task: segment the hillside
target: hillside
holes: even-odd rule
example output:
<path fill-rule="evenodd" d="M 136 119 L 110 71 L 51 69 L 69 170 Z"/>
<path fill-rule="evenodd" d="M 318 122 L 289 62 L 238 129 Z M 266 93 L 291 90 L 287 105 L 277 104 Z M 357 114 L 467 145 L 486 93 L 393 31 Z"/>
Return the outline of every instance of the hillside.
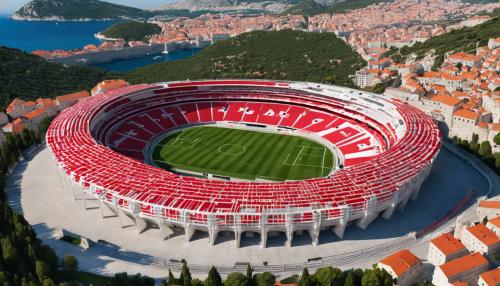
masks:
<path fill-rule="evenodd" d="M 290 14 L 309 15 L 309 16 L 318 14 L 323 13 L 342 13 L 351 10 L 363 8 L 373 4 L 376 4 L 382 2 L 387 2 L 390 0 L 354 0 L 331 2 L 327 1 L 313 0 L 301 0 L 281 13 L 285 15 Z"/>
<path fill-rule="evenodd" d="M 493 38 L 500 37 L 500 15 L 491 20 L 482 24 L 473 27 L 454 30 L 450 32 L 430 39 L 422 43 L 418 43 L 410 47 L 404 47 L 400 50 L 394 49 L 390 50 L 386 55 L 390 56 L 397 61 L 403 61 L 408 59 L 413 55 L 416 59 L 420 59 L 431 53 L 436 56 L 434 64 L 434 68 L 441 65 L 444 59 L 444 55 L 448 52 L 456 52 L 460 51 L 465 52 L 474 52 L 477 43 L 480 46 L 487 45 L 488 39 Z"/>
<path fill-rule="evenodd" d="M 170 10 L 188 10 L 192 12 L 195 11 L 205 10 L 223 12 L 251 12 L 253 11 L 259 13 L 265 12 L 268 13 L 279 13 L 291 6 L 297 0 L 183 0 L 176 2 L 163 5 L 155 9 L 163 12 L 168 15 Z"/>
<path fill-rule="evenodd" d="M 25 53 L 19 50 L 0 46 L 0 108 L 3 109 L 13 98 L 18 97 L 25 99 L 34 99 L 40 97 L 52 97 L 85 89 L 89 90 L 96 84 L 106 78 L 109 74 L 102 70 L 84 67 L 68 67 L 58 64 L 49 62 L 39 57 Z"/>
<path fill-rule="evenodd" d="M 120 23 L 112 25 L 111 27 L 100 33 L 102 35 L 108 38 L 121 38 L 127 41 L 138 41 L 142 40 L 146 37 L 155 34 L 161 33 L 161 29 L 158 25 L 150 23 L 146 23 L 133 21 L 128 21 L 126 22 Z"/>
<path fill-rule="evenodd" d="M 282 31 L 264 32 L 260 31 L 242 34 L 234 38 L 219 42 L 209 47 L 192 57 L 185 60 L 160 63 L 135 70 L 126 76 L 127 80 L 134 83 L 192 79 L 215 78 L 263 78 L 283 80 L 294 80 L 320 82 L 327 82 L 347 86 L 352 86 L 352 81 L 347 77 L 366 64 L 361 57 L 348 45 L 331 33 L 312 33 L 286 30 Z"/>
<path fill-rule="evenodd" d="M 12 17 L 13 19 L 24 20 L 78 20 L 101 19 L 138 18 L 147 18 L 153 16 L 152 12 L 126 6 L 113 4 L 97 0 L 34 0 L 21 7 Z"/>

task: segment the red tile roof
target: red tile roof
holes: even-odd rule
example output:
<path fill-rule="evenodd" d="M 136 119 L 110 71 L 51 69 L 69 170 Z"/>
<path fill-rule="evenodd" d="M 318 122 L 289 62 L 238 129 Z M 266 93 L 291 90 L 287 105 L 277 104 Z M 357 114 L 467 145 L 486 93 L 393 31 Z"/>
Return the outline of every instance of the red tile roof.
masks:
<path fill-rule="evenodd" d="M 483 200 L 479 202 L 479 207 L 488 208 L 496 209 L 500 209 L 500 201 Z"/>
<path fill-rule="evenodd" d="M 79 92 L 73 93 L 60 96 L 56 97 L 56 100 L 59 102 L 69 101 L 73 101 L 90 96 L 89 92 L 85 91 L 81 91 Z"/>
<path fill-rule="evenodd" d="M 500 285 L 500 268 L 499 268 L 486 272 L 482 273 L 480 276 L 488 286 L 493 286 Z"/>
<path fill-rule="evenodd" d="M 489 220 L 489 224 L 490 223 L 497 227 L 498 228 L 500 228 L 500 216 L 496 217 L 492 219 Z"/>
<path fill-rule="evenodd" d="M 480 241 L 484 244 L 488 246 L 492 246 L 500 243 L 500 240 L 494 232 L 489 229 L 483 224 L 476 224 L 478 225 L 471 226 L 466 228 L 468 232 L 469 232 Z"/>
<path fill-rule="evenodd" d="M 488 261 L 481 254 L 477 253 L 473 253 L 466 256 L 464 256 L 446 263 L 440 266 L 439 267 L 448 279 L 466 271 L 474 269 L 483 266 L 488 265 Z"/>
<path fill-rule="evenodd" d="M 402 250 L 395 253 L 381 260 L 380 263 L 389 266 L 394 272 L 398 276 L 400 276 L 408 271 L 412 267 L 421 261 L 419 258 L 414 255 L 411 251 L 407 250 Z"/>
<path fill-rule="evenodd" d="M 46 113 L 46 109 L 45 108 L 42 108 L 35 110 L 31 112 L 25 114 L 24 117 L 25 117 L 31 120 L 37 117 L 44 115 Z"/>
<path fill-rule="evenodd" d="M 457 239 L 450 233 L 447 233 L 431 240 L 431 243 L 437 247 L 441 252 L 447 256 L 464 250 L 465 246 Z"/>
<path fill-rule="evenodd" d="M 432 100 L 433 101 L 442 103 L 446 105 L 453 106 L 457 105 L 462 101 L 458 99 L 451 96 L 448 96 L 439 94 L 432 97 L 431 101 Z"/>
<path fill-rule="evenodd" d="M 462 109 L 458 109 L 452 114 L 455 116 L 464 118 L 468 119 L 472 119 L 474 120 L 478 117 L 478 113 L 475 112 L 470 110 Z"/>

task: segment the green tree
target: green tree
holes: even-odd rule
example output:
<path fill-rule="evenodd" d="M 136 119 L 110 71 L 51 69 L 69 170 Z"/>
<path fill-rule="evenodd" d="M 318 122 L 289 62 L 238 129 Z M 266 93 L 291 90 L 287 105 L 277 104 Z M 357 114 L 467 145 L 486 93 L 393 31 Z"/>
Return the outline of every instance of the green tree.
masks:
<path fill-rule="evenodd" d="M 168 274 L 167 285 L 169 285 L 169 286 L 178 284 L 178 281 L 176 280 L 174 275 L 173 274 L 169 268 L 168 270 Z"/>
<path fill-rule="evenodd" d="M 344 274 L 340 269 L 331 267 L 322 267 L 324 268 L 320 268 L 315 272 L 314 277 L 317 283 L 321 286 L 342 286 L 344 283 Z"/>
<path fill-rule="evenodd" d="M 470 143 L 470 147 L 474 152 L 478 152 L 479 148 L 479 138 L 478 134 L 473 133 L 472 138 Z"/>
<path fill-rule="evenodd" d="M 499 132 L 494 136 L 493 140 L 496 145 L 500 145 L 500 132 Z"/>
<path fill-rule="evenodd" d="M 40 283 L 44 283 L 45 280 L 50 277 L 49 271 L 49 267 L 43 261 L 37 260 L 35 263 L 35 269 L 37 276 L 37 277 L 40 282 Z"/>
<path fill-rule="evenodd" d="M 352 270 L 348 272 L 346 279 L 344 283 L 344 286 L 356 286 L 355 281 L 354 275 Z"/>
<path fill-rule="evenodd" d="M 222 280 L 217 270 L 214 266 L 212 266 L 209 271 L 208 276 L 205 280 L 204 286 L 222 286 Z"/>
<path fill-rule="evenodd" d="M 241 273 L 237 272 L 233 272 L 228 275 L 226 280 L 224 282 L 224 286 L 244 286 L 248 285 L 248 278 L 244 275 Z"/>
<path fill-rule="evenodd" d="M 273 286 L 275 281 L 275 277 L 272 273 L 268 272 L 262 272 L 264 273 L 256 274 L 255 277 L 255 281 L 257 286 Z"/>
<path fill-rule="evenodd" d="M 478 153 L 481 157 L 488 157 L 492 155 L 492 148 L 489 141 L 485 141 L 483 142 L 482 142 L 479 148 Z"/>
<path fill-rule="evenodd" d="M 253 286 L 254 284 L 253 274 L 253 270 L 250 264 L 248 262 L 247 267 L 246 275 L 247 281 L 247 285 L 245 286 Z"/>
<path fill-rule="evenodd" d="M 78 261 L 76 258 L 76 257 L 69 255 L 65 255 L 63 259 L 63 269 L 70 275 L 74 275 L 75 273 L 78 269 Z"/>
<path fill-rule="evenodd" d="M 382 284 L 380 280 L 375 271 L 370 269 L 371 270 L 366 270 L 362 278 L 362 286 L 382 286 Z"/>
<path fill-rule="evenodd" d="M 181 276 L 179 280 L 180 284 L 181 282 L 183 286 L 192 286 L 191 283 L 192 279 L 189 268 L 188 269 L 187 262 L 184 261 L 183 264 L 181 271 Z"/>
<path fill-rule="evenodd" d="M 55 282 L 53 280 L 49 279 L 45 279 L 43 282 L 43 286 L 56 286 Z"/>
<path fill-rule="evenodd" d="M 300 276 L 299 286 L 313 286 L 312 280 L 309 273 L 307 268 L 304 268 L 301 277 Z"/>
<path fill-rule="evenodd" d="M 203 286 L 204 284 L 204 282 L 197 278 L 193 278 L 191 284 L 192 282 L 192 286 Z"/>

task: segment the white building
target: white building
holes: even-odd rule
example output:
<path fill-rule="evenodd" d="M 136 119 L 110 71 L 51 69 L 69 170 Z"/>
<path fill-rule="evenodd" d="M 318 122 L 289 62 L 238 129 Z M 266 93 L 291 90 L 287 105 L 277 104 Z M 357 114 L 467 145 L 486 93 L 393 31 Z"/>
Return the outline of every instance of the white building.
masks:
<path fill-rule="evenodd" d="M 412 285 L 417 282 L 421 272 L 422 266 L 422 261 L 411 252 L 408 250 L 402 250 L 383 259 L 378 263 L 378 267 L 387 271 L 396 280 L 398 285 L 403 286 Z"/>
<path fill-rule="evenodd" d="M 487 218 L 492 218 L 500 216 L 500 196 L 487 200 L 483 200 L 479 202 L 477 209 L 477 216 L 478 216 L 480 220 L 482 220 L 486 217 Z"/>
<path fill-rule="evenodd" d="M 475 127 L 478 122 L 479 117 L 479 113 L 470 110 L 462 109 L 457 109 L 453 114 L 452 124 L 450 128 L 449 137 L 457 136 L 459 138 L 470 141 L 472 138 L 472 131 Z"/>
<path fill-rule="evenodd" d="M 456 282 L 464 282 L 470 285 L 477 285 L 480 274 L 488 270 L 489 264 L 487 260 L 479 253 L 474 253 L 467 255 L 451 261 L 437 267 L 434 271 L 432 283 L 435 285 L 444 286 L 452 285 Z"/>
<path fill-rule="evenodd" d="M 500 216 L 499 216 L 492 219 L 487 222 L 486 227 L 496 234 L 498 236 L 500 236 Z"/>
<path fill-rule="evenodd" d="M 469 250 L 473 252 L 477 252 L 481 254 L 491 254 L 499 250 L 500 250 L 500 240 L 494 232 L 489 229 L 483 224 L 479 224 L 468 227 L 462 231 L 461 241 Z"/>
<path fill-rule="evenodd" d="M 364 88 L 368 86 L 372 86 L 375 79 L 375 74 L 367 72 L 366 70 L 365 70 L 356 71 L 356 72 L 354 80 L 355 85 L 361 88 Z"/>
<path fill-rule="evenodd" d="M 468 254 L 468 252 L 464 245 L 456 238 L 450 233 L 446 233 L 436 238 L 432 239 L 429 245 L 428 257 L 428 261 L 432 263 L 433 265 L 438 266 L 450 261 Z"/>

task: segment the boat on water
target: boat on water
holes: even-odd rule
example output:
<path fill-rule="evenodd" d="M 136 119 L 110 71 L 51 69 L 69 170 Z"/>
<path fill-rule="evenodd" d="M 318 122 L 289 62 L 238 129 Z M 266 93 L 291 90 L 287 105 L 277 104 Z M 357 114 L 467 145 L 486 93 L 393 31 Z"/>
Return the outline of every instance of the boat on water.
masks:
<path fill-rule="evenodd" d="M 152 59 L 157 60 L 158 60 L 162 58 L 162 56 L 156 56 Z"/>

